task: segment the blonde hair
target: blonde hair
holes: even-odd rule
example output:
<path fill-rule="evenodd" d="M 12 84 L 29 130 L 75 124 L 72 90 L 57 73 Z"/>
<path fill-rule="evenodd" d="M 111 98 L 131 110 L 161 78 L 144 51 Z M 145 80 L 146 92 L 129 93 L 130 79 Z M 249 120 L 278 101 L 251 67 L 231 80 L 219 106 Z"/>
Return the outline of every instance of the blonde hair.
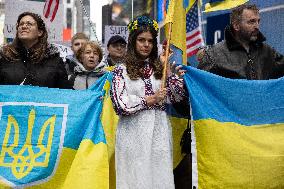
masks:
<path fill-rule="evenodd" d="M 81 55 L 82 56 L 84 52 L 87 47 L 88 46 L 89 46 L 96 51 L 99 55 L 99 61 L 100 63 L 103 57 L 103 53 L 102 49 L 98 43 L 93 41 L 87 41 L 87 42 L 83 44 L 81 48 L 77 51 L 76 56 L 77 60 L 78 59 L 81 63 L 82 61 Z"/>
<path fill-rule="evenodd" d="M 71 43 L 73 46 L 73 44 L 76 39 L 83 39 L 87 41 L 89 40 L 89 39 L 86 34 L 79 32 L 80 33 L 76 33 L 71 39 Z"/>

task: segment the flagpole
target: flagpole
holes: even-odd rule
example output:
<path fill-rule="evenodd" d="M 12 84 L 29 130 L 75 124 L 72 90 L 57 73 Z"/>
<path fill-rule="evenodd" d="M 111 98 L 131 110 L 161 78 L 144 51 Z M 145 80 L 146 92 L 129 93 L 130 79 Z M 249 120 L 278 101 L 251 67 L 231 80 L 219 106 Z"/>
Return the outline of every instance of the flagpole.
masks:
<path fill-rule="evenodd" d="M 94 34 L 94 36 L 98 44 L 102 47 L 102 45 L 98 39 L 95 28 L 94 27 L 91 20 L 89 15 L 82 1 L 83 0 L 79 0 L 80 3 L 82 7 L 83 12 L 87 18 L 91 29 L 91 32 L 95 33 Z"/>
<path fill-rule="evenodd" d="M 168 61 L 170 48 L 170 44 L 172 29 L 172 22 L 169 22 L 168 36 L 165 52 L 165 59 L 163 67 L 163 71 L 162 80 L 161 88 L 165 88 L 166 82 L 167 71 Z"/>
<path fill-rule="evenodd" d="M 132 22 L 133 20 L 133 16 L 134 8 L 134 4 L 133 0 L 132 0 L 131 5 L 132 12 L 131 17 L 132 15 Z"/>
<path fill-rule="evenodd" d="M 166 16 L 165 21 L 164 23 L 167 24 L 168 22 L 168 35 L 166 47 L 165 52 L 165 59 L 163 67 L 163 73 L 161 81 L 161 88 L 165 88 L 167 76 L 167 69 L 170 49 L 170 45 L 172 30 L 173 19 L 175 6 L 176 0 L 171 0 L 168 7 L 168 12 Z"/>

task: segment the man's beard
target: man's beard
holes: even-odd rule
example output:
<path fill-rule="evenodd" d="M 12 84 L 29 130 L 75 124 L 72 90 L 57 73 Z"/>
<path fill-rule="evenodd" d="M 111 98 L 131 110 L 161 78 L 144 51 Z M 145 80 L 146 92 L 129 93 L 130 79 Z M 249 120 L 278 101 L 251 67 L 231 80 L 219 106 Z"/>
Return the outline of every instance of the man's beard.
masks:
<path fill-rule="evenodd" d="M 258 33 L 259 35 L 259 30 L 256 30 L 252 32 L 248 32 L 243 30 L 240 30 L 240 35 L 239 35 L 242 41 L 244 41 L 255 42 L 257 39 Z"/>

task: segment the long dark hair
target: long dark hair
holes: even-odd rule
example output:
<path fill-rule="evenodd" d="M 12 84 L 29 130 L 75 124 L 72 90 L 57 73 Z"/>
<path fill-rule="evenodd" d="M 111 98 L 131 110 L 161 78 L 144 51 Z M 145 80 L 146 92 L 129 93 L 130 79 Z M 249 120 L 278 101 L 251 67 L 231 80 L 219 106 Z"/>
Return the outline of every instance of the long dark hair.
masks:
<path fill-rule="evenodd" d="M 21 19 L 26 16 L 30 16 L 35 20 L 37 24 L 38 30 L 42 31 L 43 33 L 38 39 L 38 41 L 34 46 L 29 49 L 30 53 L 31 62 L 34 63 L 39 63 L 44 58 L 48 43 L 47 41 L 48 35 L 45 24 L 41 17 L 37 14 L 30 12 L 24 12 L 18 16 L 16 28 L 17 29 L 17 33 L 15 38 L 12 43 L 3 47 L 3 54 L 4 58 L 11 62 L 16 62 L 14 61 L 20 60 L 20 51 L 24 48 L 22 44 L 22 43 L 18 37 L 18 32 L 19 24 Z"/>
<path fill-rule="evenodd" d="M 154 71 L 154 77 L 157 79 L 161 79 L 162 77 L 163 68 L 162 64 L 158 61 L 158 57 L 157 36 L 157 31 L 150 25 L 139 25 L 138 21 L 138 26 L 135 30 L 131 31 L 130 32 L 128 40 L 127 51 L 126 57 L 125 59 L 128 76 L 133 80 L 139 79 L 139 78 L 143 77 L 143 74 L 142 69 L 144 65 L 144 63 L 139 55 L 136 50 L 136 40 L 138 35 L 144 32 L 148 32 L 148 31 L 152 34 L 153 40 L 153 48 L 148 58 L 149 59 L 149 63 L 152 67 Z"/>

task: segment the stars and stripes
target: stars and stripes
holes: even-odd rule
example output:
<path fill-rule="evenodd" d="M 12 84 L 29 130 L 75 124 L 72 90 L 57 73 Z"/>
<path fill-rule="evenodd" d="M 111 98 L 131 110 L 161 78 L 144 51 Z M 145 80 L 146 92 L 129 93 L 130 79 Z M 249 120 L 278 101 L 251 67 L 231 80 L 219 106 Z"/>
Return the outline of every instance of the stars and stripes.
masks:
<path fill-rule="evenodd" d="M 44 17 L 48 19 L 49 17 L 51 22 L 55 19 L 55 18 L 59 5 L 59 0 L 46 0 L 45 3 L 45 4 L 43 12 Z"/>
<path fill-rule="evenodd" d="M 195 2 L 186 15 L 186 51 L 187 57 L 189 57 L 196 54 L 198 50 L 199 47 L 204 45 L 201 29 L 199 17 L 198 2 L 199 1 L 195 1 Z"/>

